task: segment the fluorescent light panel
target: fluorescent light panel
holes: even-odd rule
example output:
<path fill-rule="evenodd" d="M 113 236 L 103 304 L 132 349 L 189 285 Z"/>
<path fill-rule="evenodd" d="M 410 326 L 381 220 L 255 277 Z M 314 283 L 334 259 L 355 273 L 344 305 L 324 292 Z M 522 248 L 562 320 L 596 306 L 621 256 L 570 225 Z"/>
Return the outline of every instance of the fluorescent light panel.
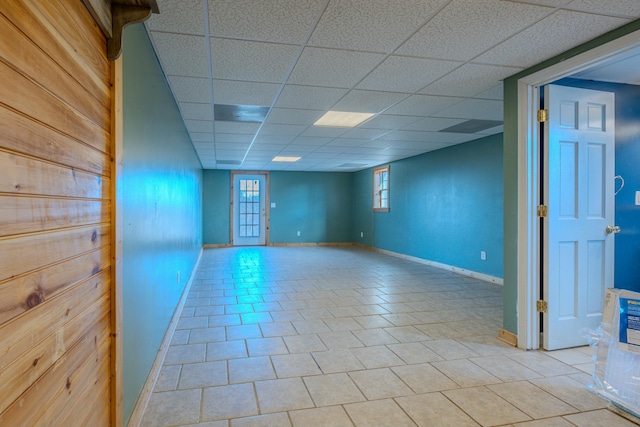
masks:
<path fill-rule="evenodd" d="M 271 160 L 274 162 L 296 162 L 301 159 L 301 157 L 285 156 L 276 156 Z"/>
<path fill-rule="evenodd" d="M 329 111 L 315 122 L 313 126 L 342 127 L 351 128 L 357 126 L 372 117 L 375 114 L 370 113 L 346 112 L 342 111 Z"/>

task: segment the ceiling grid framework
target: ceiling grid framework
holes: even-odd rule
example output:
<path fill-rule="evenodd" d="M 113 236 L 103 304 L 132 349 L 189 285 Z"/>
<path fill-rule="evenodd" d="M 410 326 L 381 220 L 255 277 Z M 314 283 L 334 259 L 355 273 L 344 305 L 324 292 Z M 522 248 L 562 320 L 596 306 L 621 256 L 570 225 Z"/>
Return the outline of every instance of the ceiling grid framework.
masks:
<path fill-rule="evenodd" d="M 608 0 L 605 7 L 600 0 L 156 0 L 160 11 L 145 24 L 194 146 L 205 169 L 323 171 L 354 171 L 444 148 L 502 132 L 503 108 L 502 79 L 639 18 L 640 2 L 633 0 Z M 329 110 L 371 113 L 375 116 L 355 128 L 315 127 L 314 122 Z M 265 121 L 230 121 L 214 111 L 222 112 L 224 106 L 247 106 L 268 107 Z M 296 163 L 272 162 L 275 156 L 301 157 Z"/>

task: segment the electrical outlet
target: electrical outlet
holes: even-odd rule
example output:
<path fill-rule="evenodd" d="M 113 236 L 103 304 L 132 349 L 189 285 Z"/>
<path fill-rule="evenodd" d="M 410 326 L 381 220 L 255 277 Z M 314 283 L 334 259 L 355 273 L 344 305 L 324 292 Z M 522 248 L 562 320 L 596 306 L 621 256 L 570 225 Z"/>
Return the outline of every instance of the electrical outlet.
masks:
<path fill-rule="evenodd" d="M 177 284 L 180 285 L 180 272 L 178 269 L 177 274 Z"/>
<path fill-rule="evenodd" d="M 480 256 L 481 260 L 486 260 L 487 256 L 486 251 L 481 251 Z"/>
<path fill-rule="evenodd" d="M 297 236 L 300 236 L 301 234 L 301 232 L 299 231 L 297 231 Z"/>
<path fill-rule="evenodd" d="M 635 194 L 635 204 L 636 206 L 640 206 L 640 191 L 636 191 Z"/>
<path fill-rule="evenodd" d="M 361 234 L 361 238 L 364 237 L 364 234 L 361 230 L 360 236 Z"/>

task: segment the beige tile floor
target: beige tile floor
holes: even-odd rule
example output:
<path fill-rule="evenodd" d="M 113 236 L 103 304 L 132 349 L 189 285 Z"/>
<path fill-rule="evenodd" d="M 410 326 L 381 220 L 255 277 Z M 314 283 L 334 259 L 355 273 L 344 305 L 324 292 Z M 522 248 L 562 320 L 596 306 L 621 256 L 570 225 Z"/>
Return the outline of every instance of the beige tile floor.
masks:
<path fill-rule="evenodd" d="M 250 247 L 205 250 L 141 425 L 146 426 L 256 427 L 261 426 L 439 426 L 611 427 L 636 425 L 607 410 L 607 402 L 589 391 L 592 348 L 588 347 L 551 352 L 526 352 L 511 347 L 495 339 L 502 322 L 502 287 L 399 258 L 352 247 Z"/>

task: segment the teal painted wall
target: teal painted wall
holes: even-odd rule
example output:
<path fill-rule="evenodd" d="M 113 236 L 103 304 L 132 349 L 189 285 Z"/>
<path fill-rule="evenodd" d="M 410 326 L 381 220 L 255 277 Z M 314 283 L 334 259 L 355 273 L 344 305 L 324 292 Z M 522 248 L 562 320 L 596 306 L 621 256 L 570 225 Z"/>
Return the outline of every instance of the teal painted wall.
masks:
<path fill-rule="evenodd" d="M 270 209 L 270 243 L 276 243 L 351 242 L 352 206 L 352 174 L 348 173 L 300 172 L 286 172 L 272 171 L 270 175 L 270 203 L 276 203 L 276 207 Z M 297 236 L 297 230 L 301 235 Z"/>
<path fill-rule="evenodd" d="M 123 59 L 123 164 L 121 178 L 117 184 L 121 187 L 123 220 L 123 379 L 123 406 L 125 425 L 130 417 L 186 283 L 197 261 L 202 244 L 202 169 L 143 25 L 127 27 L 124 38 Z"/>
<path fill-rule="evenodd" d="M 372 168 L 354 174 L 354 199 L 353 241 L 378 248 L 437 262 L 497 277 L 502 277 L 503 243 L 503 230 L 502 135 L 499 134 L 395 162 L 390 164 L 390 213 L 372 213 Z M 484 261 L 480 259 L 480 251 L 486 251 L 488 257 Z"/>
<path fill-rule="evenodd" d="M 230 239 L 230 171 L 224 170 L 203 170 L 203 244 L 230 244 Z"/>
<path fill-rule="evenodd" d="M 503 293 L 504 303 L 503 328 L 517 334 L 517 302 L 518 296 L 517 287 L 518 268 L 526 268 L 526 266 L 518 266 L 517 259 L 517 246 L 518 232 L 517 228 L 518 194 L 517 182 L 518 178 L 518 148 L 517 144 L 518 130 L 518 100 L 517 83 L 519 79 L 584 52 L 640 29 L 640 19 L 577 47 L 508 78 L 504 81 L 504 163 L 503 167 L 504 179 L 504 289 Z"/>

